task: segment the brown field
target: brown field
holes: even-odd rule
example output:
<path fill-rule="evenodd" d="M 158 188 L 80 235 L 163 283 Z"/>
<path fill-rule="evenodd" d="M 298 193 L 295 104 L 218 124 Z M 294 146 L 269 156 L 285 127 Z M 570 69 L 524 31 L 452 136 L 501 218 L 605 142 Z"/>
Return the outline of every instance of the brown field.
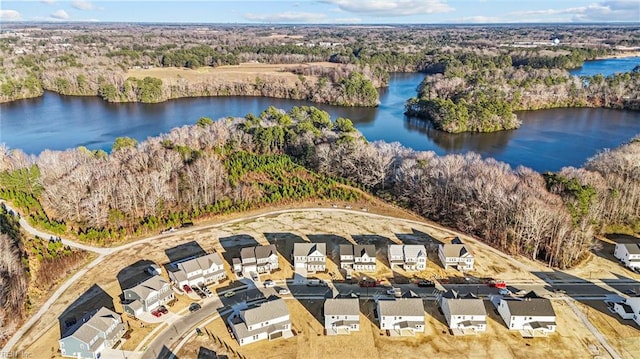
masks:
<path fill-rule="evenodd" d="M 165 68 L 131 69 L 127 71 L 126 76 L 130 77 L 143 78 L 148 76 L 162 79 L 163 80 L 173 80 L 184 79 L 191 82 L 209 82 L 213 81 L 226 82 L 249 82 L 254 83 L 257 77 L 266 80 L 278 79 L 290 81 L 297 81 L 299 76 L 289 71 L 295 68 L 308 66 L 321 67 L 336 67 L 338 64 L 326 62 L 316 62 L 318 63 L 278 64 L 244 63 L 237 65 L 228 65 L 216 67 L 203 67 L 196 69 L 169 67 Z M 314 83 L 318 79 L 314 76 L 305 76 L 306 80 Z"/>
<path fill-rule="evenodd" d="M 324 336 L 323 324 L 319 320 L 322 301 L 307 301 L 287 300 L 296 337 L 271 342 L 263 341 L 240 347 L 230 336 L 222 319 L 217 319 L 206 327 L 209 333 L 214 333 L 218 339 L 212 339 L 207 336 L 194 337 L 177 353 L 178 357 L 187 359 L 196 358 L 202 347 L 234 357 L 234 352 L 248 359 L 255 358 L 267 359 L 274 358 L 322 359 L 327 358 L 408 358 L 415 357 L 454 358 L 538 358 L 542 357 L 555 358 L 586 358 L 595 355 L 589 350 L 599 350 L 595 340 L 564 303 L 554 303 L 558 318 L 558 332 L 547 337 L 531 339 L 523 339 L 518 332 L 512 332 L 508 330 L 489 302 L 485 302 L 489 316 L 487 333 L 461 337 L 448 334 L 444 317 L 439 312 L 435 302 L 425 301 L 426 323 L 425 333 L 412 337 L 390 337 L 380 330 L 372 314 L 374 303 L 370 301 L 361 301 L 361 330 L 348 336 Z M 226 343 L 230 350 L 226 349 L 219 341 Z"/>
<path fill-rule="evenodd" d="M 605 303 L 601 301 L 586 301 L 583 303 L 577 303 L 581 310 L 586 313 L 591 322 L 607 339 L 610 345 L 614 347 L 623 358 L 640 358 L 640 327 L 631 320 L 623 320 L 618 316 L 609 312 L 606 307 Z"/>

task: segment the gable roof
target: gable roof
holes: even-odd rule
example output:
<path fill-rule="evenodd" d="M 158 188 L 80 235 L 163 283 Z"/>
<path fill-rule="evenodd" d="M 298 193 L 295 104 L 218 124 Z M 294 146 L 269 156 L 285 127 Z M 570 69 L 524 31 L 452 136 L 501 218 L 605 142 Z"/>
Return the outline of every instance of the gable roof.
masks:
<path fill-rule="evenodd" d="M 191 273 L 199 270 L 208 269 L 214 266 L 222 266 L 222 260 L 217 252 L 215 252 L 206 255 L 194 258 L 189 259 L 185 261 L 177 263 L 176 266 L 178 269 L 183 271 L 187 273 Z"/>
<path fill-rule="evenodd" d="M 350 244 L 343 244 L 339 245 L 339 255 L 342 256 L 353 255 L 354 253 L 354 246 Z"/>
<path fill-rule="evenodd" d="M 277 299 L 265 302 L 259 306 L 253 308 L 242 310 L 242 315 L 247 326 L 251 326 L 255 324 L 262 323 L 280 317 L 289 315 L 288 309 L 283 299 Z"/>
<path fill-rule="evenodd" d="M 556 315 L 550 300 L 548 299 L 539 297 L 533 291 L 525 295 L 523 300 L 513 299 L 502 299 L 507 305 L 512 316 L 554 316 Z"/>
<path fill-rule="evenodd" d="M 261 259 L 268 258 L 273 255 L 277 255 L 277 251 L 275 245 L 271 244 L 270 245 L 256 246 L 255 249 L 255 256 L 257 259 Z"/>
<path fill-rule="evenodd" d="M 623 243 L 620 245 L 624 246 L 629 254 L 640 254 L 640 244 L 636 243 Z"/>
<path fill-rule="evenodd" d="M 467 298 L 459 297 L 457 298 L 443 298 L 443 305 L 445 301 L 449 307 L 449 311 L 451 316 L 459 315 L 470 316 L 468 315 L 481 316 L 486 316 L 486 309 L 484 305 L 483 300 L 478 298 Z"/>
<path fill-rule="evenodd" d="M 359 315 L 360 311 L 359 302 L 357 298 L 337 298 L 335 299 L 329 299 L 325 300 L 324 307 L 324 313 L 325 317 L 331 315 L 351 315 L 355 316 Z"/>
<path fill-rule="evenodd" d="M 88 344 L 95 336 L 102 332 L 104 333 L 116 322 L 120 322 L 120 315 L 105 307 L 102 307 L 94 312 L 89 313 L 80 320 L 80 324 L 69 329 L 62 337 L 62 339 L 72 336 L 83 342 Z"/>
<path fill-rule="evenodd" d="M 389 245 L 388 250 L 388 255 L 394 257 L 404 257 L 403 246 L 404 245 L 391 244 L 393 245 Z"/>
<path fill-rule="evenodd" d="M 400 298 L 402 299 L 390 300 L 378 300 L 379 312 L 378 314 L 380 317 L 385 316 L 424 316 L 424 306 L 422 298 Z"/>
<path fill-rule="evenodd" d="M 444 256 L 447 257 L 461 257 L 467 254 L 470 256 L 474 256 L 470 249 L 466 244 L 441 244 Z"/>
<path fill-rule="evenodd" d="M 417 257 L 415 258 L 427 256 L 426 255 L 426 247 L 423 245 L 404 245 L 404 249 L 403 247 L 405 257 Z"/>
<path fill-rule="evenodd" d="M 294 250 L 293 254 L 295 257 L 302 256 L 308 256 L 312 254 L 316 251 L 323 255 L 326 255 L 326 243 L 294 243 Z"/>
<path fill-rule="evenodd" d="M 132 291 L 138 295 L 142 299 L 147 299 L 151 294 L 155 292 L 159 292 L 164 286 L 169 284 L 164 280 L 164 278 L 158 275 L 156 275 L 151 277 L 140 283 L 134 287 L 126 289 Z"/>
<path fill-rule="evenodd" d="M 461 239 L 457 236 L 451 241 L 451 244 L 464 244 Z"/>
<path fill-rule="evenodd" d="M 366 254 L 367 256 L 371 258 L 375 258 L 376 256 L 376 250 L 375 245 L 357 245 L 353 246 L 353 250 L 355 258 L 356 257 L 362 257 Z"/>
<path fill-rule="evenodd" d="M 240 250 L 240 258 L 244 261 L 251 259 L 254 259 L 255 261 L 255 247 L 245 247 Z"/>

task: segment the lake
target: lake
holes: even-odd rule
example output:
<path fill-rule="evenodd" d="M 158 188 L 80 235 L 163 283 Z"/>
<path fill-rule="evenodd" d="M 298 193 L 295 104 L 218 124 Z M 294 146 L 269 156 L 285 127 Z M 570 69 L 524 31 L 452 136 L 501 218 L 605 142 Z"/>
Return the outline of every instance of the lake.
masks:
<path fill-rule="evenodd" d="M 12 148 L 19 148 L 30 154 L 37 154 L 46 149 L 60 150 L 82 146 L 92 149 L 109 150 L 115 138 L 123 136 L 133 137 L 140 141 L 186 124 L 193 124 L 203 115 L 215 119 L 230 116 L 243 116 L 249 113 L 258 113 L 271 105 L 287 110 L 294 106 L 313 105 L 328 111 L 334 119 L 339 116 L 350 118 L 368 140 L 396 141 L 412 149 L 433 151 L 440 155 L 473 151 L 508 163 L 513 166 L 523 165 L 539 171 L 555 171 L 565 166 L 581 166 L 587 159 L 603 149 L 616 147 L 640 132 L 640 112 L 599 109 L 559 109 L 523 112 L 517 114 L 524 121 L 520 129 L 493 133 L 476 133 L 450 134 L 434 130 L 428 122 L 408 118 L 403 114 L 405 101 L 416 94 L 416 88 L 423 78 L 424 74 L 392 74 L 389 87 L 380 92 L 381 105 L 376 108 L 349 108 L 308 103 L 303 101 L 253 97 L 222 97 L 178 99 L 158 104 L 129 103 L 125 104 L 111 104 L 94 97 L 62 96 L 48 91 L 44 96 L 0 105 L 0 141 Z M 594 65 L 586 62 L 584 69 Z M 616 67 L 609 65 L 609 72 Z"/>

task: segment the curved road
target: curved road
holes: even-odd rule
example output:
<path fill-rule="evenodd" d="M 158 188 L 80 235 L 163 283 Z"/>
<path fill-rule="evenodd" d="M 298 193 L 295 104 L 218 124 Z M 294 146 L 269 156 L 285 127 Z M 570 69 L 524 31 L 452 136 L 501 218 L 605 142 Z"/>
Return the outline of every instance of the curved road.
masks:
<path fill-rule="evenodd" d="M 195 226 L 188 229 L 182 229 L 169 234 L 156 235 L 114 247 L 109 248 L 90 246 L 67 239 L 62 239 L 62 243 L 67 246 L 84 250 L 98 254 L 96 258 L 62 284 L 40 308 L 10 339 L 0 351 L 0 353 L 9 353 L 18 341 L 40 318 L 48 309 L 66 290 L 89 270 L 105 260 L 108 256 L 137 245 L 146 243 L 163 237 L 183 234 L 220 227 L 235 223 L 272 215 L 309 211 L 355 213 L 373 218 L 390 219 L 418 225 L 431 227 L 452 235 L 460 235 L 452 230 L 431 223 L 347 209 L 318 207 L 278 210 L 271 212 L 258 214 L 218 223 L 200 226 Z M 189 316 L 181 323 L 174 323 L 160 333 L 152 340 L 153 344 L 164 342 L 170 347 L 191 328 L 198 323 L 195 316 Z M 468 236 L 463 236 L 471 241 L 474 245 L 490 251 L 518 267 L 531 271 L 535 270 L 498 250 Z M 24 230 L 31 234 L 47 240 L 51 235 L 33 228 L 22 216 L 19 221 Z M 209 303 L 202 312 L 208 312 L 215 309 L 219 304 Z M 596 336 L 607 350 L 612 349 L 601 335 Z M 0 202 L 15 213 L 19 213 L 1 199 Z M 615 350 L 611 350 L 612 356 L 616 358 Z M 170 334 L 175 331 L 175 335 Z M 156 355 L 161 353 L 152 353 Z"/>

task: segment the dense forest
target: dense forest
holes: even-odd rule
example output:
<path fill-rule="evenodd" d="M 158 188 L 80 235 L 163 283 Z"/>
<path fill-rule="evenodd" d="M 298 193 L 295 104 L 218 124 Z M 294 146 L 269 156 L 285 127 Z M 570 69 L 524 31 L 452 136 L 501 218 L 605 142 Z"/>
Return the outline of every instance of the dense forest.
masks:
<path fill-rule="evenodd" d="M 215 121 L 202 117 L 196 125 L 177 128 L 167 134 L 138 143 L 130 138 L 119 138 L 114 144 L 111 154 L 79 148 L 62 152 L 46 151 L 32 159 L 18 150 L 4 150 L 0 178 L 0 195 L 20 207 L 34 224 L 54 232 L 74 235 L 80 239 L 105 244 L 129 236 L 150 233 L 202 217 L 274 204 L 315 198 L 353 200 L 361 195 L 357 187 L 411 209 L 428 218 L 475 235 L 502 250 L 541 260 L 555 267 L 566 268 L 585 257 L 593 244 L 592 236 L 614 226 L 632 231 L 639 230 L 640 182 L 637 171 L 640 146 L 638 138 L 616 150 L 604 152 L 590 160 L 583 169 L 566 168 L 557 173 L 540 174 L 527 168 L 511 168 L 505 164 L 473 154 L 438 156 L 431 152 L 417 152 L 395 144 L 366 142 L 348 119 L 339 118 L 332 121 L 327 113 L 311 107 L 296 107 L 287 112 L 270 107 L 257 116 Z"/>
<path fill-rule="evenodd" d="M 640 71 L 635 70 L 628 73 L 619 73 L 605 77 L 601 75 L 578 77 L 570 75 L 566 69 L 549 67 L 557 65 L 558 61 L 544 61 L 540 57 L 534 61 L 525 62 L 505 55 L 494 57 L 484 57 L 471 54 L 461 53 L 456 55 L 442 56 L 436 60 L 430 69 L 434 74 L 425 78 L 419 87 L 418 97 L 410 99 L 406 105 L 406 113 L 413 116 L 422 117 L 432 121 L 435 128 L 454 133 L 469 131 L 478 132 L 488 132 L 518 128 L 520 123 L 513 111 L 565 107 L 599 107 L 640 110 Z M 573 53 L 555 58 L 583 58 Z"/>

